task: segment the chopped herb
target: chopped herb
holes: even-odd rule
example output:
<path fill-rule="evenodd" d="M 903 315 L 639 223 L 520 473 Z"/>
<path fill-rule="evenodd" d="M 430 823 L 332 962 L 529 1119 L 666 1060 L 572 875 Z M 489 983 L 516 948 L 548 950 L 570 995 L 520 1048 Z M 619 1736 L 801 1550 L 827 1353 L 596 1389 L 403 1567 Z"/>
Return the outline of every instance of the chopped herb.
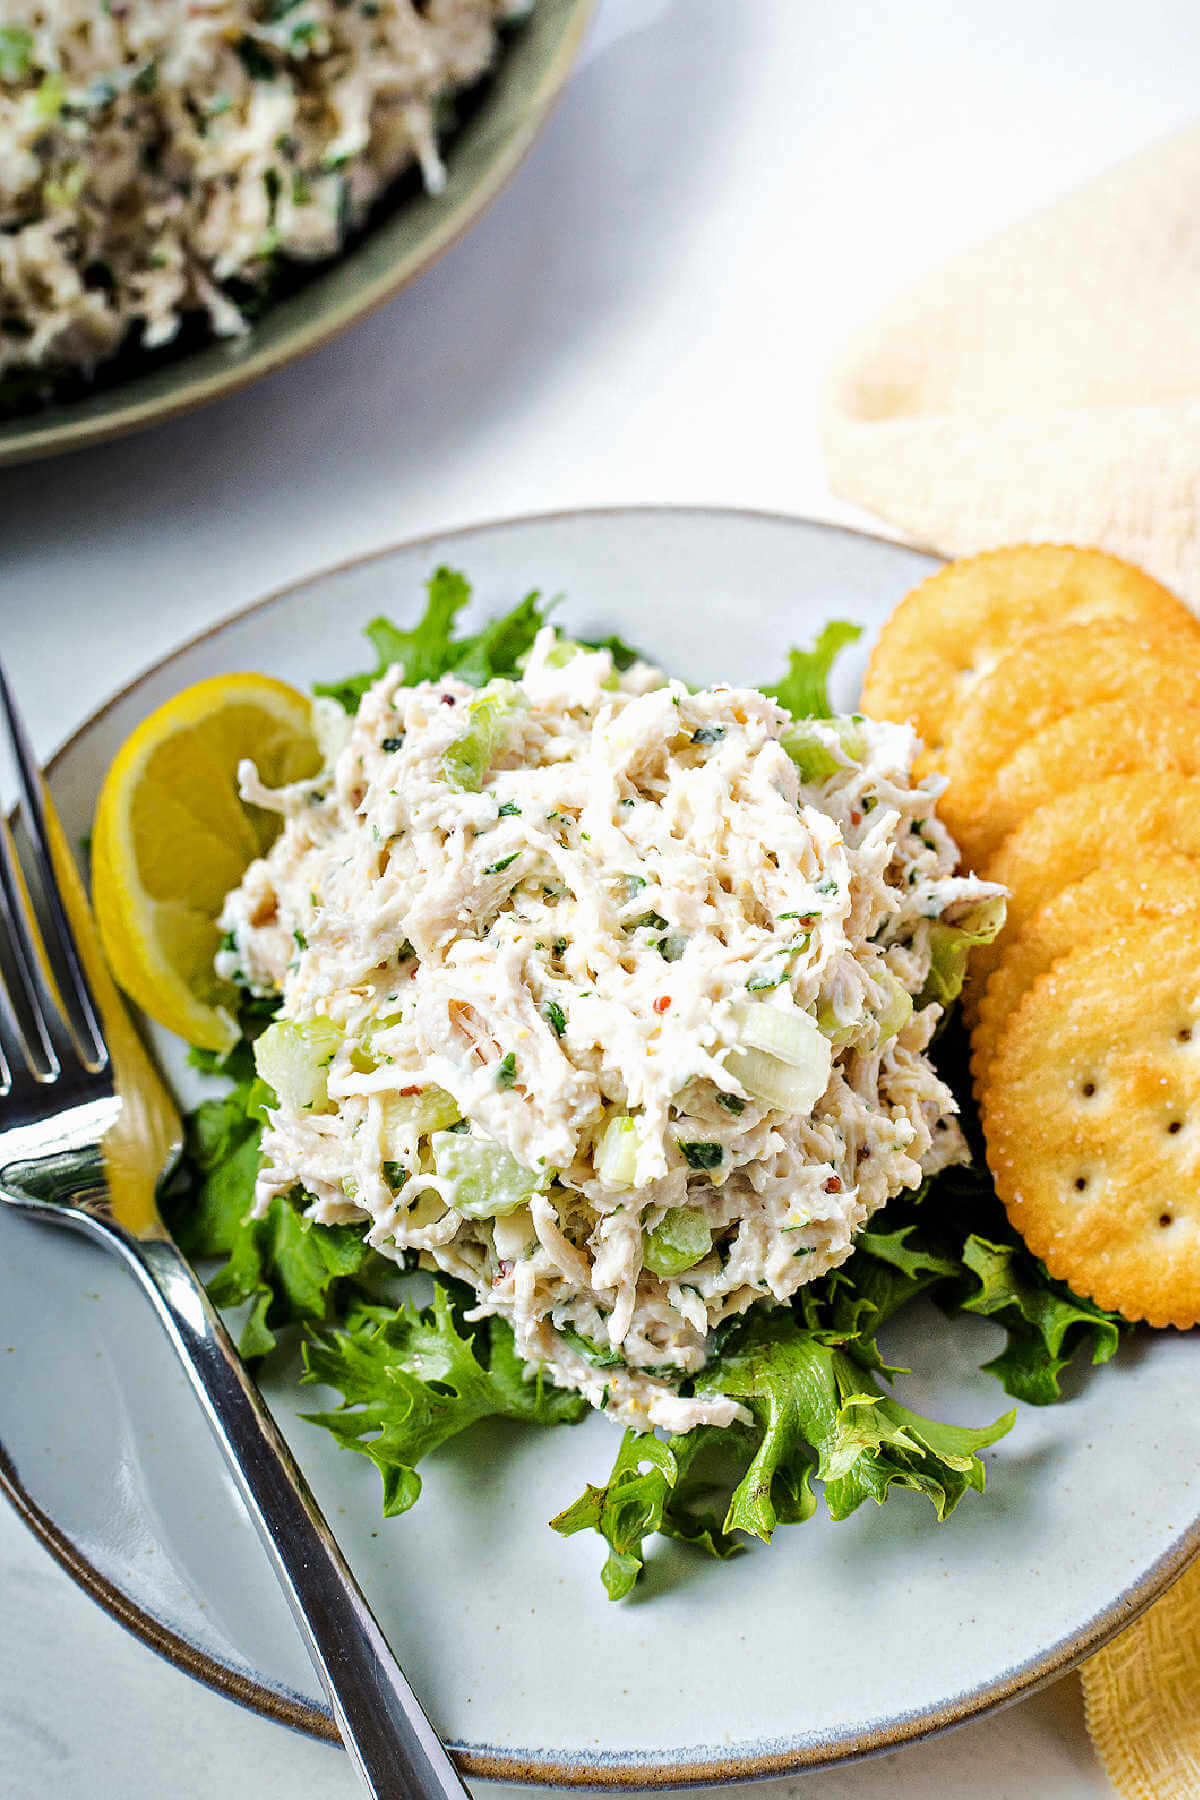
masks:
<path fill-rule="evenodd" d="M 567 1023 L 566 1015 L 561 1005 L 555 1000 L 548 1001 L 543 1009 L 544 1014 L 555 1033 L 560 1037 L 564 1035 Z"/>
<path fill-rule="evenodd" d="M 634 929 L 643 928 L 658 930 L 664 930 L 668 928 L 669 922 L 666 918 L 655 912 L 651 911 L 638 918 L 635 922 Z"/>
<path fill-rule="evenodd" d="M 692 736 L 692 743 L 700 745 L 710 745 L 723 739 L 726 734 L 726 727 L 713 725 L 699 728 Z"/>
<path fill-rule="evenodd" d="M 819 894 L 825 896 L 837 893 L 839 885 L 836 879 L 829 878 L 817 885 L 815 891 Z"/>
<path fill-rule="evenodd" d="M 233 931 L 227 931 L 221 935 L 219 947 L 222 952 L 236 952 L 237 948 L 237 944 L 235 935 Z"/>
<path fill-rule="evenodd" d="M 688 1166 L 694 1170 L 710 1170 L 719 1167 L 724 1159 L 724 1148 L 717 1142 L 679 1141 L 678 1146 Z"/>
<path fill-rule="evenodd" d="M 742 1114 L 745 1108 L 745 1101 L 738 1096 L 730 1093 L 718 1092 L 716 1098 L 718 1104 L 735 1116 Z"/>
<path fill-rule="evenodd" d="M 501 1060 L 497 1067 L 495 1079 L 498 1087 L 502 1089 L 509 1089 L 514 1085 L 516 1078 L 516 1062 L 515 1053 L 510 1051 Z"/>
<path fill-rule="evenodd" d="M 303 933 L 298 929 L 293 929 L 293 937 L 298 949 L 303 952 L 308 949 L 307 941 Z"/>
<path fill-rule="evenodd" d="M 594 1365 L 601 1368 L 618 1367 L 624 1364 L 624 1356 L 621 1351 L 612 1349 L 609 1345 L 601 1345 L 569 1326 L 558 1326 L 557 1331 L 559 1336 L 567 1345 Z"/>
<path fill-rule="evenodd" d="M 484 875 L 490 875 L 500 873 L 507 869 L 520 855 L 522 851 L 518 850 L 488 866 L 484 870 Z"/>
<path fill-rule="evenodd" d="M 237 41 L 234 47 L 246 73 L 253 80 L 273 81 L 277 72 L 273 60 L 253 38 L 243 34 Z"/>
<path fill-rule="evenodd" d="M 499 808 L 499 812 L 498 816 L 502 817 L 519 816 L 521 811 L 520 807 L 513 800 L 507 800 Z"/>
<path fill-rule="evenodd" d="M 405 740 L 405 734 L 401 733 L 396 735 L 385 738 L 381 745 L 382 750 L 388 753 L 398 752 L 403 747 Z"/>

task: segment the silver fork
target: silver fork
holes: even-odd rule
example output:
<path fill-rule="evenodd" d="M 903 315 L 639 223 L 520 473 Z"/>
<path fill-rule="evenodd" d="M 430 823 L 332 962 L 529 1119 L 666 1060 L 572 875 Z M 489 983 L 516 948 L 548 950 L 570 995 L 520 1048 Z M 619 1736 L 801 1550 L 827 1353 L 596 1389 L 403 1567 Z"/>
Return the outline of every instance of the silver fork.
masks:
<path fill-rule="evenodd" d="M 178 1158 L 182 1136 L 179 1115 L 133 1027 L 100 953 L 84 891 L 0 667 L 0 712 L 11 740 L 26 833 L 43 896 L 46 933 L 41 934 L 9 824 L 0 808 L 0 1200 L 34 1218 L 70 1225 L 117 1254 L 141 1282 L 182 1364 L 259 1533 L 331 1703 L 340 1732 L 368 1792 L 379 1800 L 462 1800 L 467 1791 L 405 1678 L 294 1459 L 197 1276 L 166 1230 L 157 1208 L 157 1186 Z"/>

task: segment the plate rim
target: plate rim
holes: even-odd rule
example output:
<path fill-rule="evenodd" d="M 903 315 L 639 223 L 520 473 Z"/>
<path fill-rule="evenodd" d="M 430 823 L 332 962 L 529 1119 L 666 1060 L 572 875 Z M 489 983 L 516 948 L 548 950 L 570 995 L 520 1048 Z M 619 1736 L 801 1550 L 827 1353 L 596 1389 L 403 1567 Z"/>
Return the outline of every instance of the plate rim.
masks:
<path fill-rule="evenodd" d="M 182 380 L 168 395 L 121 401 L 122 383 L 111 389 L 114 405 L 98 417 L 39 425 L 40 411 L 29 413 L 30 427 L 0 441 L 0 468 L 16 467 L 79 451 L 180 418 L 224 397 L 235 395 L 275 372 L 290 367 L 371 316 L 424 274 L 466 235 L 511 183 L 563 96 L 596 9 L 597 0 L 568 0 L 572 11 L 564 23 L 561 38 L 533 90 L 521 122 L 474 187 L 437 224 L 420 246 L 401 257 L 397 264 L 366 282 L 359 293 L 296 328 L 282 345 L 258 347 L 239 363 Z"/>
<path fill-rule="evenodd" d="M 609 1790 L 679 1789 L 772 1778 L 848 1762 L 917 1743 L 1003 1708 L 1074 1669 L 1137 1619 L 1200 1557 L 1200 1518 L 1198 1514 L 1139 1579 L 1132 1581 L 1078 1629 L 992 1679 L 937 1705 L 868 1724 L 832 1739 L 784 1736 L 747 1753 L 700 1745 L 668 1761 L 635 1748 L 616 1752 L 572 1753 L 455 1743 L 450 1746 L 460 1770 L 470 1777 L 528 1785 Z M 146 681 L 230 627 L 274 607 L 314 583 L 452 538 L 473 538 L 493 531 L 570 521 L 637 517 L 726 518 L 805 528 L 935 557 L 938 552 L 894 536 L 775 509 L 683 503 L 635 503 L 554 509 L 446 526 L 351 556 L 284 585 L 222 617 L 146 665 L 85 717 L 56 748 L 44 766 L 48 778 L 79 740 Z M 340 1743 L 331 1713 L 290 1690 L 263 1682 L 191 1641 L 138 1604 L 92 1562 L 84 1550 L 32 1497 L 0 1440 L 0 1491 L 26 1526 L 77 1585 L 140 1641 L 181 1671 L 257 1714 L 327 1743 Z"/>

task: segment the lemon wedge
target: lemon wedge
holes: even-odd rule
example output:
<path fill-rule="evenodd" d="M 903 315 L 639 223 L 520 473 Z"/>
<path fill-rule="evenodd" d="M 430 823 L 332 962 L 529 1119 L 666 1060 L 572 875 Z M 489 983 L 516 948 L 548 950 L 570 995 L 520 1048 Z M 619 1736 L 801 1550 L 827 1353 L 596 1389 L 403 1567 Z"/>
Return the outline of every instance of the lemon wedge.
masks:
<path fill-rule="evenodd" d="M 152 713 L 125 742 L 108 771 L 97 804 L 92 843 L 93 903 L 102 943 L 116 980 L 146 1013 L 196 1046 L 224 1051 L 237 1039 L 235 987 L 218 979 L 212 963 L 220 943 L 217 922 L 225 894 L 239 882 L 249 862 L 266 852 L 280 827 L 277 816 L 241 802 L 237 779 L 239 761 L 251 758 L 266 786 L 277 786 L 315 774 L 322 765 L 308 699 L 290 686 L 259 673 L 221 675 L 189 687 Z"/>

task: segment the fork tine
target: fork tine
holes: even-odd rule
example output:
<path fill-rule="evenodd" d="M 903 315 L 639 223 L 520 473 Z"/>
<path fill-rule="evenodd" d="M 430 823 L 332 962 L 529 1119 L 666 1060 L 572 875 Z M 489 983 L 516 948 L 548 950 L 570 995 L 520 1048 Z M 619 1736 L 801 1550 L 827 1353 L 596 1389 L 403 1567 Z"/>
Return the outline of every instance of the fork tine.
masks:
<path fill-rule="evenodd" d="M 7 821 L 0 813 L 0 952 L 0 996 L 0 1050 L 8 1064 L 10 1083 L 23 1061 L 37 1080 L 54 1080 L 61 1070 L 60 1060 L 52 1040 L 48 1003 L 53 1003 L 42 974 L 41 947 L 31 932 L 31 910 Z"/>
<path fill-rule="evenodd" d="M 41 776 L 2 664 L 0 664 L 0 704 L 12 743 L 25 821 L 74 1008 L 62 1007 L 86 1067 L 95 1070 L 104 1068 L 109 1058 L 92 993 L 66 913 L 55 868 Z M 35 984 L 39 973 L 36 940 L 31 937 L 16 881 L 9 896 L 15 928 L 14 945 L 23 945 L 32 958 Z M 7 830 L 0 834 L 0 861 L 10 864 L 9 874 L 17 867 Z"/>

